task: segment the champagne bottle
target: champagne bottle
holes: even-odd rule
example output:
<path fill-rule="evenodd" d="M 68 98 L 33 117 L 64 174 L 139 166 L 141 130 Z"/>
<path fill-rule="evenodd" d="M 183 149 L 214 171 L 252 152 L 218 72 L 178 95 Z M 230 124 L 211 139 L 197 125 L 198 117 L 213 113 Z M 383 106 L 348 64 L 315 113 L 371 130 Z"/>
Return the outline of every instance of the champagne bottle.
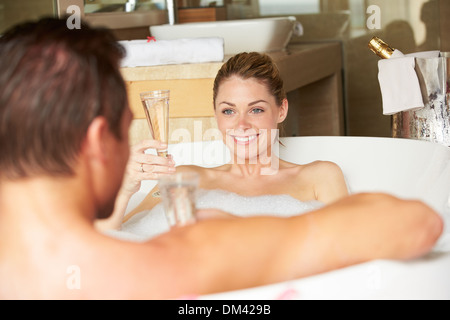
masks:
<path fill-rule="evenodd" d="M 403 57 L 404 55 L 402 52 L 390 46 L 385 42 L 379 38 L 377 37 L 373 37 L 370 41 L 368 45 L 368 46 L 375 54 L 384 59 Z"/>

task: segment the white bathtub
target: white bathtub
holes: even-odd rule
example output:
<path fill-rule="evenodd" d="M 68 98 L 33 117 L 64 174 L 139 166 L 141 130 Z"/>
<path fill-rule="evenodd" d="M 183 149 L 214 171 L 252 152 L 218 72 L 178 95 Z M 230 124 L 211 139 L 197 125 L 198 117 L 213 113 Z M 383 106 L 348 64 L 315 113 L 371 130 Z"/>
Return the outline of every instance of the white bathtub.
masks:
<path fill-rule="evenodd" d="M 379 260 L 349 267 L 302 279 L 249 289 L 204 296 L 198 299 L 363 299 L 450 299 L 450 207 L 450 148 L 435 143 L 413 140 L 386 138 L 334 137 L 296 137 L 282 139 L 284 147 L 280 147 L 280 158 L 297 163 L 308 163 L 315 160 L 327 160 L 335 162 L 342 168 L 351 192 L 381 191 L 403 198 L 420 199 L 435 209 L 443 216 L 445 223 L 445 230 L 432 253 L 420 259 L 406 262 Z M 215 166 L 228 162 L 229 156 L 221 141 L 172 145 L 168 148 L 174 156 L 177 165 L 192 164 L 207 166 Z M 154 186 L 156 182 L 144 181 L 140 191 L 133 197 L 128 210 L 132 209 Z"/>

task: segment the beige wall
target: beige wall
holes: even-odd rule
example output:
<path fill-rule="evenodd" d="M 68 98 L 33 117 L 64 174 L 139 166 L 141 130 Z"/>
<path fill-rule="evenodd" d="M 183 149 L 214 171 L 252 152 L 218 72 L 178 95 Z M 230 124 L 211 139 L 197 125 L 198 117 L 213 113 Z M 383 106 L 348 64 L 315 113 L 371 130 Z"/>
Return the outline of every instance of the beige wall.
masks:
<path fill-rule="evenodd" d="M 441 47 L 441 51 L 446 52 L 450 52 L 450 1 L 446 0 L 440 0 L 440 12 L 439 10 L 440 18 L 440 33 Z"/>

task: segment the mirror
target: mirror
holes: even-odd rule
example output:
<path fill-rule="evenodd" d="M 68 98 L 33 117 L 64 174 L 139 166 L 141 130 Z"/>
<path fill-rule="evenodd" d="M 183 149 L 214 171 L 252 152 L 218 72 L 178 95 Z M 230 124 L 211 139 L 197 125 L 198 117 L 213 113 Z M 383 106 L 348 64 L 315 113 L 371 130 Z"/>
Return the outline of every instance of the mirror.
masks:
<path fill-rule="evenodd" d="M 126 12 L 144 11 L 155 10 L 164 10 L 166 7 L 166 0 L 84 0 L 84 11 L 88 14 L 96 13 L 117 12 L 115 13 Z"/>
<path fill-rule="evenodd" d="M 91 14 L 92 13 L 119 12 L 149 11 L 150 10 L 165 10 L 167 6 L 166 4 L 166 0 L 84 0 L 84 7 L 85 13 Z M 216 1 L 206 0 L 178 0 L 178 7 L 181 8 L 206 7 L 215 6 L 223 6 L 225 1 L 221 0 Z"/>
<path fill-rule="evenodd" d="M 305 0 L 301 1 L 293 0 L 259 0 L 259 8 L 261 16 L 276 15 L 290 15 L 294 13 L 299 14 L 320 13 L 320 0 Z"/>

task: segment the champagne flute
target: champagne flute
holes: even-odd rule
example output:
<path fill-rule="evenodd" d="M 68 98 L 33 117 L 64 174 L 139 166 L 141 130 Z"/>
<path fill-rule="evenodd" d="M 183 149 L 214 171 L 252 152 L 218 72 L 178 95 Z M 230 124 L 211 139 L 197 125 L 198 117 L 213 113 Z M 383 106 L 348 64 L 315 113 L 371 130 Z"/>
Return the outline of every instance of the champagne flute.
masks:
<path fill-rule="evenodd" d="M 140 96 L 146 116 L 151 134 L 153 139 L 168 144 L 169 124 L 169 102 L 170 90 L 157 90 L 155 91 L 149 91 L 140 93 Z M 168 152 L 167 148 L 163 150 L 157 149 L 157 155 L 167 158 Z"/>

